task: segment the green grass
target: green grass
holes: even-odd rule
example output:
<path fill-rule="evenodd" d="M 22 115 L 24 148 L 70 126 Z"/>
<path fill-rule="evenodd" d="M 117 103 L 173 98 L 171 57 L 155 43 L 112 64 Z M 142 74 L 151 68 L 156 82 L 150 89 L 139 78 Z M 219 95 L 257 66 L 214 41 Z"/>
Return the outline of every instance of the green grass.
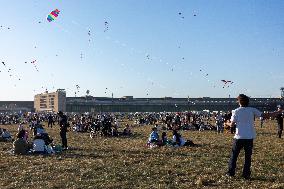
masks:
<path fill-rule="evenodd" d="M 1 156 L 0 165 L 1 174 L 0 181 L 0 188 L 113 188 L 231 188 L 284 188 L 284 152 L 283 148 L 284 140 L 276 138 L 276 122 L 270 121 L 265 123 L 265 128 L 259 128 L 257 122 L 257 137 L 254 143 L 254 148 L 252 164 L 252 180 L 248 181 L 243 180 L 240 176 L 244 160 L 244 152 L 240 154 L 237 165 L 237 173 L 235 178 L 228 178 L 224 176 L 226 171 L 231 149 L 231 145 L 233 136 L 229 133 L 217 134 L 212 131 L 206 131 L 202 132 L 194 131 L 183 131 L 182 134 L 185 138 L 189 138 L 199 145 L 199 147 L 185 147 L 177 148 L 165 147 L 153 149 L 149 149 L 145 146 L 152 126 L 133 127 L 134 136 L 129 138 L 106 138 L 100 137 L 91 139 L 87 133 L 80 133 L 68 132 L 68 145 L 72 148 L 60 154 L 48 156 L 16 156 L 8 154 L 7 151 L 12 148 L 12 143 L 4 142 L 0 142 L 0 152 Z M 59 130 L 57 126 L 51 129 L 45 128 L 54 140 L 56 144 L 60 144 Z M 13 126 L 0 126 L 3 128 L 7 128 L 15 135 L 17 126 Z M 168 132 L 168 137 L 171 137 L 171 132 Z"/>

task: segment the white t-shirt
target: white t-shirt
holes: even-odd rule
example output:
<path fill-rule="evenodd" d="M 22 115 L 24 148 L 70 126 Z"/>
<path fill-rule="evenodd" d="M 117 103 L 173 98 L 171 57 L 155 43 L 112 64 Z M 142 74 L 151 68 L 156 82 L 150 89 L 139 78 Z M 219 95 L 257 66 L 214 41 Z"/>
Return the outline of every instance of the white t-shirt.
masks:
<path fill-rule="evenodd" d="M 259 117 L 263 114 L 258 109 L 251 107 L 240 107 L 232 111 L 232 114 L 231 121 L 236 123 L 236 132 L 234 138 L 237 139 L 254 139 L 256 136 L 256 134 L 254 126 L 254 119 L 255 117 Z"/>
<path fill-rule="evenodd" d="M 178 146 L 183 146 L 184 145 L 186 141 L 185 140 L 181 135 L 180 138 L 180 145 L 175 145 Z M 175 143 L 177 142 L 177 139 L 175 135 L 173 135 L 172 142 Z"/>

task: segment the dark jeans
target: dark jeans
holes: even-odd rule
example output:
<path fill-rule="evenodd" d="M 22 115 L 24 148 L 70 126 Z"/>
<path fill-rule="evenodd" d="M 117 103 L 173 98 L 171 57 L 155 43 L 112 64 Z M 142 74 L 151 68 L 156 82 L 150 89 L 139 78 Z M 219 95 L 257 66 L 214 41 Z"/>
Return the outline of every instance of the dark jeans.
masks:
<path fill-rule="evenodd" d="M 237 159 L 241 149 L 244 148 L 245 154 L 245 162 L 244 164 L 242 176 L 245 178 L 249 178 L 251 174 L 251 169 L 250 171 L 251 164 L 251 160 L 253 145 L 253 139 L 234 139 L 234 140 L 232 148 L 231 157 L 229 163 L 229 168 L 228 173 L 230 176 L 234 176 L 235 174 L 236 165 Z"/>
<path fill-rule="evenodd" d="M 283 124 L 278 124 L 278 136 L 280 139 L 283 131 Z"/>
<path fill-rule="evenodd" d="M 188 140 L 187 140 L 184 145 L 185 146 L 196 146 L 195 142 L 194 144 L 193 141 L 189 140 Z"/>
<path fill-rule="evenodd" d="M 51 127 L 52 129 L 53 123 L 52 121 L 48 121 L 48 127 Z"/>
<path fill-rule="evenodd" d="M 60 135 L 62 140 L 62 146 L 63 148 L 67 148 L 68 147 L 67 144 L 67 139 L 66 132 L 62 131 L 60 131 Z"/>

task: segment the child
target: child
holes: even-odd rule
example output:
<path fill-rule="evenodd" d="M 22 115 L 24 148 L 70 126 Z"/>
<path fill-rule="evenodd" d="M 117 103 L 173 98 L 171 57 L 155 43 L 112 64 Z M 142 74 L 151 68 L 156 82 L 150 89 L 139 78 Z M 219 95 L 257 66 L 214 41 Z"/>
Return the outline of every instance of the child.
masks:
<path fill-rule="evenodd" d="M 163 132 L 161 138 L 162 138 L 161 141 L 161 146 L 163 146 L 171 144 L 171 142 L 172 141 L 168 140 L 166 132 Z"/>
<path fill-rule="evenodd" d="M 223 127 L 224 121 L 223 123 L 223 118 L 221 114 L 218 114 L 215 119 L 216 119 L 217 133 L 223 133 L 224 128 Z"/>
<path fill-rule="evenodd" d="M 159 140 L 159 136 L 157 130 L 157 129 L 158 128 L 154 127 L 153 126 L 152 131 L 148 139 L 147 146 L 149 146 L 151 148 L 155 147 L 160 146 L 161 142 Z"/>
<path fill-rule="evenodd" d="M 123 134 L 121 135 L 130 136 L 131 134 L 131 130 L 129 125 L 127 123 L 123 131 Z"/>

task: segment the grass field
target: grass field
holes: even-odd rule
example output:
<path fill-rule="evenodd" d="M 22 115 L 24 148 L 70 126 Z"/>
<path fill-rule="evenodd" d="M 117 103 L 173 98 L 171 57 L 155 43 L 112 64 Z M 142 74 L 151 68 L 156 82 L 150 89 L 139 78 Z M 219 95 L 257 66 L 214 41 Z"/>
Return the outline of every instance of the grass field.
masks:
<path fill-rule="evenodd" d="M 182 134 L 185 138 L 189 138 L 199 145 L 198 147 L 185 147 L 177 148 L 165 147 L 153 149 L 148 149 L 145 145 L 152 126 L 133 127 L 134 136 L 127 138 L 97 138 L 91 139 L 87 133 L 80 133 L 68 132 L 68 145 L 72 148 L 60 154 L 48 156 L 19 156 L 11 155 L 7 152 L 12 146 L 12 142 L 0 142 L 0 152 L 1 156 L 0 165 L 1 174 L 0 181 L 0 188 L 102 188 L 284 188 L 284 152 L 283 148 L 284 140 L 276 137 L 276 123 L 272 121 L 265 122 L 264 128 L 260 128 L 257 122 L 257 137 L 254 143 L 254 148 L 252 164 L 252 179 L 248 181 L 244 180 L 240 177 L 244 160 L 242 151 L 238 160 L 237 174 L 235 178 L 229 178 L 224 176 L 227 169 L 227 165 L 230 155 L 231 145 L 233 136 L 229 133 L 217 134 L 212 131 L 183 131 Z M 59 130 L 57 126 L 51 129 L 45 128 L 54 140 L 56 144 L 60 144 Z M 16 133 L 17 125 L 3 126 L 2 124 L 1 128 L 7 128 L 12 134 Z M 171 132 L 168 132 L 168 136 L 171 137 Z"/>

